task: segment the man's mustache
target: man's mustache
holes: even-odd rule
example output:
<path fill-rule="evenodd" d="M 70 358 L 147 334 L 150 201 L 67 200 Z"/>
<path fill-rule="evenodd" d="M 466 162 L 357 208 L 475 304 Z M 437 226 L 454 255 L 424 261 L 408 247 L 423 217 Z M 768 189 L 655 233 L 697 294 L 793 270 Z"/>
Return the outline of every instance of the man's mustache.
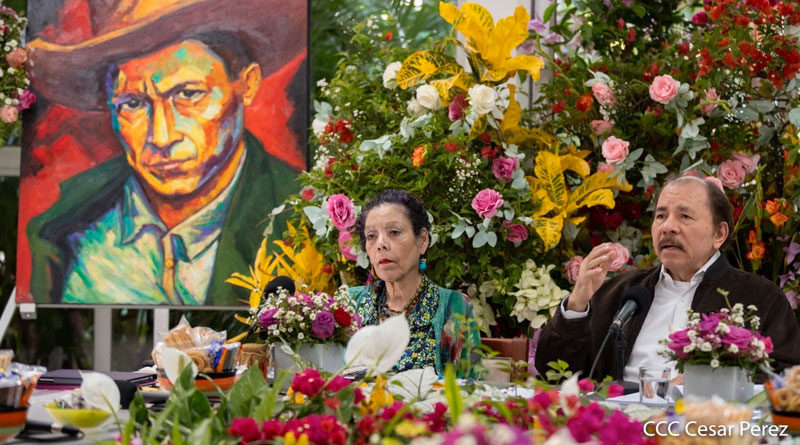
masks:
<path fill-rule="evenodd" d="M 661 249 L 668 246 L 677 248 L 681 250 L 685 250 L 681 242 L 676 239 L 672 237 L 667 237 L 661 239 L 658 244 L 658 248 Z"/>

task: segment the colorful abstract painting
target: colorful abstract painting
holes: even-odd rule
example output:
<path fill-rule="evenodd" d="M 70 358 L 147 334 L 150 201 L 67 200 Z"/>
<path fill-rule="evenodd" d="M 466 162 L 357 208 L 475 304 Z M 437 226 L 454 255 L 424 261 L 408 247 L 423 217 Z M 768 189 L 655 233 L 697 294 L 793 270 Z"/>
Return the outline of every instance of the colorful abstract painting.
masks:
<path fill-rule="evenodd" d="M 17 287 L 17 302 L 94 304 L 235 306 L 242 304 L 236 288 L 224 282 L 233 272 L 247 272 L 261 241 L 269 212 L 299 187 L 295 177 L 307 164 L 308 82 L 308 4 L 304 1 L 264 0 L 39 0 L 29 3 L 27 45 L 30 51 L 32 85 L 39 99 L 24 119 L 20 196 Z"/>

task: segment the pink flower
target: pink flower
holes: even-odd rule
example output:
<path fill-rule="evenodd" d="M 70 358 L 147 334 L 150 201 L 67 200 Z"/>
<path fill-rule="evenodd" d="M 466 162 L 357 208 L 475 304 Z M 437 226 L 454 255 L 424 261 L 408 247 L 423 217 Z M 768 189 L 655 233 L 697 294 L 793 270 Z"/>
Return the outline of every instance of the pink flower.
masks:
<path fill-rule="evenodd" d="M 578 381 L 578 385 L 579 389 L 585 392 L 590 392 L 594 390 L 594 384 L 591 380 L 587 379 L 582 379 Z"/>
<path fill-rule="evenodd" d="M 323 340 L 330 338 L 333 335 L 335 327 L 335 321 L 334 317 L 330 312 L 324 311 L 319 311 L 312 322 L 312 333 L 317 337 Z"/>
<path fill-rule="evenodd" d="M 724 192 L 723 183 L 717 178 L 712 176 L 708 176 L 703 179 L 714 184 L 721 190 Z"/>
<path fill-rule="evenodd" d="M 257 424 L 253 418 L 234 418 L 230 426 L 227 431 L 230 436 L 242 436 L 242 443 L 252 442 L 260 439 L 260 432 Z"/>
<path fill-rule="evenodd" d="M 633 444 L 646 443 L 642 436 L 643 426 L 639 421 L 629 418 L 617 408 L 612 415 L 607 418 L 599 428 L 597 435 L 600 443 L 605 444 Z"/>
<path fill-rule="evenodd" d="M 678 331 L 671 333 L 668 337 L 670 341 L 667 347 L 675 353 L 678 358 L 688 358 L 688 353 L 684 352 L 683 349 L 686 346 L 690 345 L 692 341 L 688 336 L 688 328 L 683 330 Z"/>
<path fill-rule="evenodd" d="M 666 104 L 673 100 L 678 93 L 678 90 L 680 86 L 680 82 L 676 80 L 669 75 L 663 75 L 655 77 L 649 88 L 649 92 L 651 99 L 659 103 Z"/>
<path fill-rule="evenodd" d="M 625 141 L 614 136 L 611 136 L 602 143 L 602 154 L 608 164 L 621 164 L 629 154 L 629 142 Z"/>
<path fill-rule="evenodd" d="M 592 87 L 592 92 L 594 96 L 600 104 L 601 106 L 609 108 L 613 107 L 615 103 L 615 98 L 613 90 L 606 84 L 601 82 L 596 82 Z"/>
<path fill-rule="evenodd" d="M 734 326 L 729 326 L 730 331 L 722 335 L 722 341 L 725 346 L 735 344 L 740 350 L 744 350 L 748 348 L 753 337 L 751 331 L 745 328 Z"/>
<path fill-rule="evenodd" d="M 19 111 L 16 107 L 7 105 L 0 108 L 0 121 L 5 122 L 3 123 L 10 124 L 16 122 L 18 117 Z"/>
<path fill-rule="evenodd" d="M 265 329 L 277 323 L 277 319 L 275 317 L 276 312 L 277 314 L 278 308 L 274 308 L 266 311 L 259 315 L 258 319 L 258 323 L 261 327 Z"/>
<path fill-rule="evenodd" d="M 339 232 L 338 241 L 340 251 L 345 258 L 352 261 L 357 261 L 357 255 L 352 252 L 353 245 L 347 243 L 352 239 L 352 233 L 347 230 L 342 230 Z"/>
<path fill-rule="evenodd" d="M 330 380 L 325 388 L 327 390 L 335 393 L 346 387 L 350 385 L 351 381 L 339 375 L 337 375 Z"/>
<path fill-rule="evenodd" d="M 23 48 L 18 48 L 6 55 L 6 60 L 8 64 L 12 67 L 17 67 L 23 64 L 27 59 L 27 53 Z"/>
<path fill-rule="evenodd" d="M 740 163 L 734 160 L 729 160 L 720 164 L 717 168 L 717 175 L 723 185 L 731 189 L 738 188 L 743 182 L 746 172 L 745 167 Z M 3 112 L 0 109 L 0 114 Z"/>
<path fill-rule="evenodd" d="M 703 25 L 707 23 L 708 21 L 708 16 L 706 12 L 704 11 L 699 11 L 693 15 L 691 20 L 693 24 L 698 25 Z"/>
<path fill-rule="evenodd" d="M 36 102 L 36 95 L 30 90 L 27 89 L 22 92 L 22 94 L 18 97 L 19 103 L 17 107 L 20 110 L 25 110 L 29 108 L 32 104 Z"/>
<path fill-rule="evenodd" d="M 325 383 L 325 380 L 321 376 L 318 370 L 312 368 L 308 368 L 294 375 L 291 386 L 294 391 L 310 396 L 313 396 L 317 394 Z"/>
<path fill-rule="evenodd" d="M 597 172 L 609 173 L 613 172 L 615 168 L 614 166 L 604 162 L 598 162 Z"/>
<path fill-rule="evenodd" d="M 457 94 L 453 99 L 448 108 L 448 116 L 451 121 L 455 121 L 461 119 L 463 115 L 463 110 L 469 105 L 463 95 Z"/>
<path fill-rule="evenodd" d="M 492 171 L 495 177 L 499 180 L 510 181 L 512 175 L 518 164 L 518 157 L 512 157 L 510 158 L 499 156 L 492 161 Z"/>
<path fill-rule="evenodd" d="M 707 90 L 706 89 L 705 98 L 706 101 L 711 101 L 718 100 L 719 98 L 715 89 L 716 88 L 711 88 Z M 711 113 L 717 106 L 718 104 L 705 102 L 707 103 L 701 107 L 701 112 L 707 115 Z"/>
<path fill-rule="evenodd" d="M 521 242 L 527 239 L 529 235 L 528 231 L 523 224 L 513 224 L 508 220 L 504 220 L 503 227 L 508 230 L 506 235 L 506 239 L 511 242 L 516 243 Z"/>
<path fill-rule="evenodd" d="M 720 321 L 727 321 L 728 318 L 727 315 L 720 313 L 714 313 L 710 314 L 701 314 L 701 320 L 698 326 L 700 330 L 703 334 L 714 334 Z"/>
<path fill-rule="evenodd" d="M 630 253 L 628 249 L 622 245 L 618 243 L 611 243 L 611 246 L 616 254 L 616 256 L 609 267 L 609 271 L 615 271 L 619 270 L 622 266 L 628 263 L 631 258 Z"/>
<path fill-rule="evenodd" d="M 608 133 L 612 130 L 614 124 L 612 122 L 604 120 L 593 120 L 590 124 L 593 133 L 597 136 L 601 136 Z"/>
<path fill-rule="evenodd" d="M 571 284 L 575 284 L 579 276 L 580 268 L 583 261 L 583 256 L 574 256 L 565 264 L 566 276 L 568 280 Z"/>
<path fill-rule="evenodd" d="M 608 393 L 609 397 L 617 397 L 623 395 L 624 391 L 624 389 L 621 385 L 615 384 L 610 384 L 608 388 Z"/>
<path fill-rule="evenodd" d="M 327 211 L 334 224 L 340 231 L 348 229 L 355 224 L 356 220 L 354 205 L 352 201 L 344 194 L 335 194 L 328 197 L 327 207 Z"/>
<path fill-rule="evenodd" d="M 760 155 L 749 156 L 745 153 L 737 152 L 732 155 L 731 160 L 738 162 L 744 169 L 746 174 L 750 174 L 754 172 L 757 168 L 758 163 L 760 159 Z"/>
<path fill-rule="evenodd" d="M 471 203 L 472 208 L 482 217 L 487 218 L 491 218 L 495 216 L 498 210 L 504 203 L 502 195 L 498 192 L 492 189 L 487 189 L 482 190 L 476 194 Z"/>

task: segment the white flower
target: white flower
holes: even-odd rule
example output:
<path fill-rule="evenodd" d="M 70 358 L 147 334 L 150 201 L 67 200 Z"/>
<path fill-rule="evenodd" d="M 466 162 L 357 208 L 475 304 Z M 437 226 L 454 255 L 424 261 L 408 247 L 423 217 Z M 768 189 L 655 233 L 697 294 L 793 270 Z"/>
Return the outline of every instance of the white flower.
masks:
<path fill-rule="evenodd" d="M 376 326 L 374 325 L 366 326 L 357 331 L 349 340 L 345 353 L 345 361 L 350 366 L 364 365 L 373 372 L 379 374 L 387 372 L 402 356 L 410 340 L 410 331 L 408 323 L 404 316 L 394 316 Z"/>
<path fill-rule="evenodd" d="M 328 85 L 328 83 L 325 78 L 321 78 L 323 79 L 318 80 L 316 84 L 318 87 L 323 88 L 327 87 Z"/>
<path fill-rule="evenodd" d="M 713 368 L 719 367 L 720 365 L 719 360 L 717 359 L 712 359 L 710 362 L 710 366 Z"/>
<path fill-rule="evenodd" d="M 402 65 L 401 62 L 395 61 L 388 64 L 384 71 L 383 76 L 383 83 L 384 87 L 390 89 L 394 89 L 397 85 L 396 79 L 398 71 L 399 71 Z"/>
<path fill-rule="evenodd" d="M 193 376 L 196 376 L 198 372 L 198 367 L 190 357 L 184 351 L 169 347 L 164 347 L 162 351 L 162 364 L 167 377 L 172 382 L 176 382 L 185 368 L 187 366 L 191 366 Z"/>
<path fill-rule="evenodd" d="M 92 407 L 109 412 L 117 412 L 120 408 L 120 395 L 119 388 L 111 377 L 97 372 L 80 372 L 82 380 L 81 387 L 81 392 L 84 399 Z"/>
<path fill-rule="evenodd" d="M 712 350 L 712 346 L 709 342 L 705 342 L 700 346 L 700 350 L 705 352 L 709 352 Z"/>
<path fill-rule="evenodd" d="M 414 117 L 421 115 L 425 112 L 425 108 L 420 105 L 416 98 L 409 99 L 407 106 L 407 112 Z"/>
<path fill-rule="evenodd" d="M 302 340 L 304 339 L 304 335 L 301 331 L 298 335 L 298 340 Z M 302 329 L 302 326 L 301 327 Z"/>
<path fill-rule="evenodd" d="M 517 317 L 518 321 L 529 320 L 533 328 L 541 327 L 549 317 L 538 312 L 545 309 L 552 315 L 563 298 L 568 294 L 568 290 L 562 290 L 552 279 L 548 273 L 556 266 L 552 265 L 537 267 L 534 261 L 530 259 L 525 262 L 526 269 L 522 273 L 519 280 L 513 287 L 521 290 L 509 293 L 518 298 L 510 315 Z"/>
<path fill-rule="evenodd" d="M 419 87 L 416 92 L 416 98 L 418 102 L 421 106 L 431 110 L 437 110 L 441 108 L 441 103 L 438 91 L 436 89 L 433 85 L 425 84 Z"/>
<path fill-rule="evenodd" d="M 468 92 L 471 104 L 474 110 L 480 115 L 490 113 L 495 106 L 498 96 L 497 92 L 493 88 L 480 84 L 476 84 L 470 88 Z"/>
<path fill-rule="evenodd" d="M 314 134 L 317 138 L 320 138 L 324 133 L 326 125 L 327 127 L 327 122 L 323 121 L 319 119 L 315 118 L 312 122 L 312 130 Z"/>
<path fill-rule="evenodd" d="M 739 352 L 739 349 L 737 345 L 733 344 L 731 344 L 728 349 L 730 353 L 732 353 L 734 354 Z"/>
<path fill-rule="evenodd" d="M 694 350 L 695 349 L 695 345 L 694 344 L 690 344 L 685 346 L 684 345 L 683 351 L 684 353 L 688 353 Z"/>

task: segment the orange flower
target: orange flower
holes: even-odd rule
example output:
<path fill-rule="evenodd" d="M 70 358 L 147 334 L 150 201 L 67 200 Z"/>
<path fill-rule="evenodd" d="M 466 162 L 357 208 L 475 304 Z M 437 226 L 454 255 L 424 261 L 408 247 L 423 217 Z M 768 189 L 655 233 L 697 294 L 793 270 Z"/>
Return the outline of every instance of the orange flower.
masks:
<path fill-rule="evenodd" d="M 751 251 L 747 253 L 746 257 L 750 260 L 760 260 L 764 258 L 765 251 L 764 242 L 758 242 L 752 246 Z"/>
<path fill-rule="evenodd" d="M 764 207 L 767 212 L 771 215 L 776 213 L 780 211 L 781 206 L 777 199 L 773 200 L 769 200 L 765 203 Z"/>
<path fill-rule="evenodd" d="M 412 167 L 420 167 L 425 161 L 426 154 L 427 150 L 425 146 L 419 146 L 414 148 L 412 159 Z"/>
<path fill-rule="evenodd" d="M 776 212 L 776 213 L 769 217 L 770 221 L 776 226 L 774 227 L 780 228 L 785 222 L 789 221 L 789 217 L 780 212 Z"/>
<path fill-rule="evenodd" d="M 753 244 L 755 244 L 757 241 L 757 236 L 755 231 L 750 229 L 748 239 L 748 243 Z"/>

